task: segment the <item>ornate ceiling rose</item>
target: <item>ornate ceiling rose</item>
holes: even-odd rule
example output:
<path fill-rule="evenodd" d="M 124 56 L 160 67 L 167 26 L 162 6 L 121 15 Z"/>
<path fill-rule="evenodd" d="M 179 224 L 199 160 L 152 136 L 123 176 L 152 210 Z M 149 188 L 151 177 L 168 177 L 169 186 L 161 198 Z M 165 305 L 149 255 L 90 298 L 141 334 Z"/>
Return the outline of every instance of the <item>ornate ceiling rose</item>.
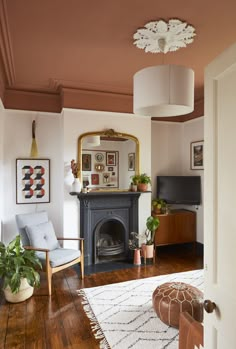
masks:
<path fill-rule="evenodd" d="M 176 51 L 181 48 L 184 47 L 193 42 L 195 34 L 195 28 L 185 22 L 183 22 L 178 19 L 170 19 L 168 23 L 163 20 L 148 22 L 144 27 L 145 28 L 138 29 L 136 33 L 133 35 L 134 43 L 138 48 L 143 49 L 147 52 L 156 53 L 165 53 L 173 51 Z"/>

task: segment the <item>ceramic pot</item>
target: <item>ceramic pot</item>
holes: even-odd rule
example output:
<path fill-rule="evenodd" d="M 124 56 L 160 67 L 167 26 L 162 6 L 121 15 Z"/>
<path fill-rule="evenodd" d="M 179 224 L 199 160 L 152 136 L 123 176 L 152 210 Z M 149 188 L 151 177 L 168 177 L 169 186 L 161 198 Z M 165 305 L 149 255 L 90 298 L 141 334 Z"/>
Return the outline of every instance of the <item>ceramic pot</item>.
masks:
<path fill-rule="evenodd" d="M 24 279 L 21 279 L 21 283 L 20 288 L 18 293 L 14 294 L 12 292 L 9 286 L 7 286 L 4 290 L 5 297 L 7 301 L 12 303 L 16 303 L 24 301 L 29 298 L 33 295 L 34 288 L 28 284 L 28 282 L 26 278 L 22 278 Z"/>
<path fill-rule="evenodd" d="M 154 252 L 154 246 L 153 244 L 151 245 L 142 244 L 142 256 L 145 258 L 153 258 Z"/>
<path fill-rule="evenodd" d="M 72 192 L 76 193 L 80 193 L 82 188 L 81 182 L 79 178 L 74 178 L 74 182 L 72 184 Z"/>
<path fill-rule="evenodd" d="M 131 184 L 130 188 L 131 192 L 137 192 L 137 185 L 133 184 Z"/>
<path fill-rule="evenodd" d="M 138 191 L 143 192 L 147 191 L 148 188 L 148 184 L 144 183 L 139 183 L 138 186 Z"/>

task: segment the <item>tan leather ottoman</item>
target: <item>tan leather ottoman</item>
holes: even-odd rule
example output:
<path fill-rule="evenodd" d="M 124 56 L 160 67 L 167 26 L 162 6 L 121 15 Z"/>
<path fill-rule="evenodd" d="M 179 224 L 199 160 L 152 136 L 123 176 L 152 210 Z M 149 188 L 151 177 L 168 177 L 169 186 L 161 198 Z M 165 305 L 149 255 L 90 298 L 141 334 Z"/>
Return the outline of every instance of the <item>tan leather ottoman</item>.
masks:
<path fill-rule="evenodd" d="M 154 309 L 161 320 L 168 325 L 178 328 L 179 326 L 179 316 L 181 312 L 188 312 L 196 321 L 203 322 L 203 294 L 200 290 L 195 287 L 185 283 L 179 282 L 171 282 L 169 283 L 165 283 L 157 287 L 153 293 L 152 300 Z"/>

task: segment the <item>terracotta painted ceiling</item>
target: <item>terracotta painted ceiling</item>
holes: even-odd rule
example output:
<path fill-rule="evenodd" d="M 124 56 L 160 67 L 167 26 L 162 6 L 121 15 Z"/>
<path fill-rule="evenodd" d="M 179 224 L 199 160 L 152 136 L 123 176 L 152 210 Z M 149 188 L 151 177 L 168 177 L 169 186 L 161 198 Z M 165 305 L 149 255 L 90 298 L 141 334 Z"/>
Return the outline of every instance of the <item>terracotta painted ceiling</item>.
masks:
<path fill-rule="evenodd" d="M 133 75 L 142 68 L 154 65 L 167 64 L 177 64 L 192 68 L 195 73 L 195 111 L 189 115 L 173 118 L 177 121 L 182 121 L 203 115 L 204 81 L 204 68 L 218 55 L 236 41 L 236 0 L 223 1 L 213 0 L 101 0 L 97 1 L 87 0 L 0 0 L 0 94 L 5 108 L 59 112 L 63 107 L 122 112 L 132 112 Z M 158 54 L 146 53 L 133 45 L 133 34 L 148 22 L 162 19 L 166 21 L 175 18 L 189 23 L 196 28 L 196 35 L 193 43 L 182 49 L 166 54 Z"/>

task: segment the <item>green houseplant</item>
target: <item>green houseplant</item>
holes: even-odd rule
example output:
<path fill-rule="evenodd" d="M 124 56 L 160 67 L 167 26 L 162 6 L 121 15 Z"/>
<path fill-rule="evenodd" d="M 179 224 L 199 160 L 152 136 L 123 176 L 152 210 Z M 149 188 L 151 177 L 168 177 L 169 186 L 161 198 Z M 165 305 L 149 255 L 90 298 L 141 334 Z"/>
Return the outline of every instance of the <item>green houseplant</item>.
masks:
<path fill-rule="evenodd" d="M 147 259 L 145 258 L 153 258 L 154 248 L 154 242 L 156 229 L 158 229 L 160 222 L 158 218 L 158 217 L 149 216 L 146 221 L 146 228 L 147 228 L 145 233 L 146 237 L 146 244 L 143 244 L 142 247 L 142 252 L 144 256 L 145 260 Z"/>
<path fill-rule="evenodd" d="M 137 175 L 137 174 L 131 177 L 132 183 L 136 185 L 137 185 L 139 191 L 147 191 L 148 185 L 149 184 L 151 184 L 151 178 L 145 173 L 144 173 Z"/>
<path fill-rule="evenodd" d="M 159 214 L 163 212 L 167 205 L 164 199 L 158 198 L 156 198 L 152 200 L 152 211 L 157 214 Z"/>
<path fill-rule="evenodd" d="M 149 216 L 146 221 L 146 228 L 147 226 L 146 235 L 146 245 L 152 245 L 154 244 L 155 232 L 158 228 L 160 224 L 158 217 Z"/>
<path fill-rule="evenodd" d="M 24 300 L 30 297 L 33 293 L 33 288 L 34 286 L 38 287 L 40 283 L 40 278 L 39 273 L 34 269 L 43 267 L 34 251 L 24 249 L 21 245 L 20 235 L 19 235 L 6 246 L 0 241 L 0 275 L 3 279 L 3 288 L 6 299 L 11 302 L 19 302 Z"/>

